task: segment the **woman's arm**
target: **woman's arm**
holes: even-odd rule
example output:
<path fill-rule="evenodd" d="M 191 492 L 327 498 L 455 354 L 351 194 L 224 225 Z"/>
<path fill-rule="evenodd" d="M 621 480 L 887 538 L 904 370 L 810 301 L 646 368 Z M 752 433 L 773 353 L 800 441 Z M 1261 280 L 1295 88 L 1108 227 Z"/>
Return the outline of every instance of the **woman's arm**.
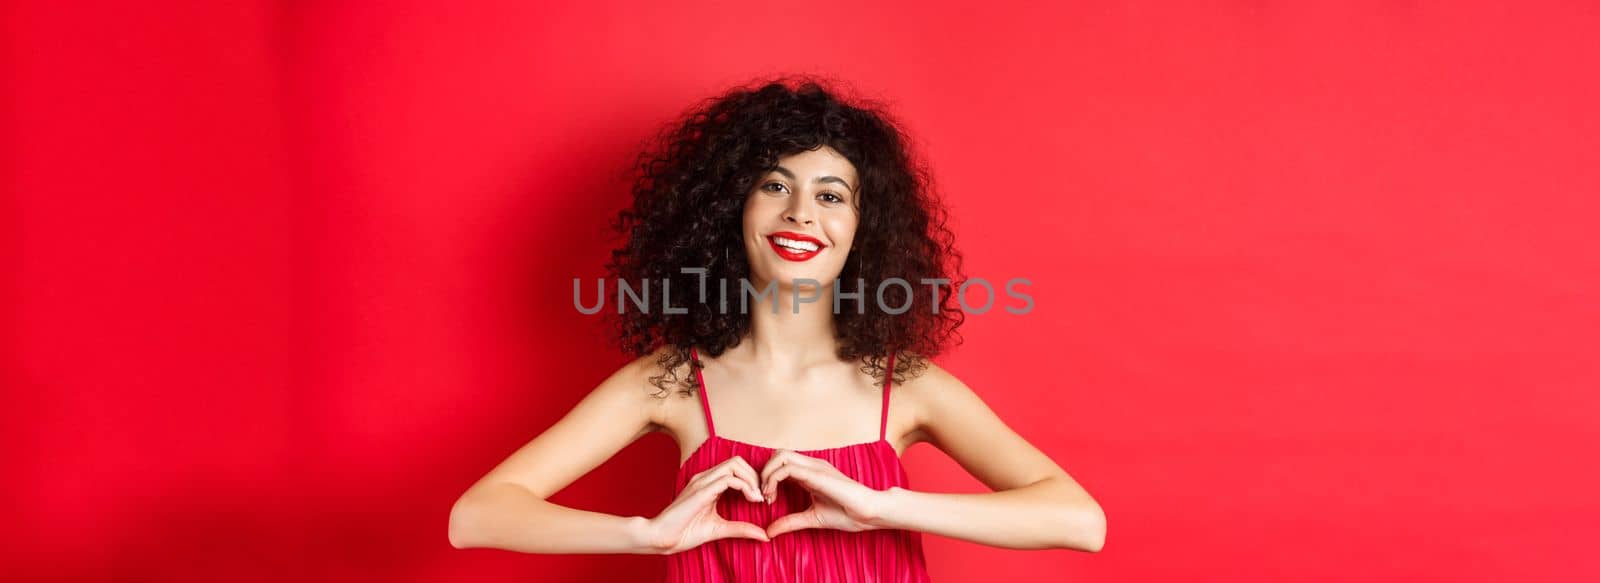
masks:
<path fill-rule="evenodd" d="M 1061 548 L 1098 552 L 1103 548 L 1107 521 L 1099 504 L 1056 463 L 1008 427 L 977 395 L 958 379 L 930 362 L 926 373 L 893 389 L 897 395 L 914 404 L 918 427 L 938 447 L 995 492 L 971 494 L 917 492 L 896 487 L 882 492 L 874 522 L 879 527 L 922 531 L 999 547 L 1028 549 Z"/>
<path fill-rule="evenodd" d="M 545 500 L 656 427 L 654 418 L 662 400 L 652 396 L 647 380 L 656 355 L 648 355 L 620 368 L 577 404 L 565 417 L 508 457 L 462 494 L 451 509 L 448 537 L 455 548 L 496 548 L 531 553 L 658 553 L 661 549 L 645 530 L 649 520 L 638 516 L 624 517 L 561 506 Z"/>
<path fill-rule="evenodd" d="M 1084 491 L 1068 478 L 1045 478 L 1037 483 L 1013 489 L 981 494 L 927 493 L 893 487 L 887 490 L 882 514 L 877 523 L 880 527 L 917 530 L 998 547 L 1021 549 L 1064 548 L 1098 553 L 1103 547 L 1106 527 L 1105 517 L 1097 503 L 1078 493 Z"/>
<path fill-rule="evenodd" d="M 546 501 L 521 486 L 511 483 L 489 484 L 462 496 L 451 511 L 449 537 L 454 548 L 494 548 L 529 553 L 577 554 L 586 553 L 637 554 L 659 554 L 664 548 L 650 543 L 645 531 L 648 519 L 639 516 L 625 517 L 571 508 Z"/>

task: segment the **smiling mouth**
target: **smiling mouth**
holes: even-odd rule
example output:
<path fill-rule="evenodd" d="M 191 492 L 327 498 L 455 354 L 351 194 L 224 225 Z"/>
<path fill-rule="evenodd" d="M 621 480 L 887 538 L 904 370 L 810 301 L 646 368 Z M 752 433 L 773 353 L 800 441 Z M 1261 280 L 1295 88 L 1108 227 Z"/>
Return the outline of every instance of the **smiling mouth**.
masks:
<path fill-rule="evenodd" d="M 769 235 L 767 239 L 774 250 L 780 257 L 792 261 L 806 261 L 820 253 L 824 246 L 816 242 L 786 237 L 778 235 Z"/>

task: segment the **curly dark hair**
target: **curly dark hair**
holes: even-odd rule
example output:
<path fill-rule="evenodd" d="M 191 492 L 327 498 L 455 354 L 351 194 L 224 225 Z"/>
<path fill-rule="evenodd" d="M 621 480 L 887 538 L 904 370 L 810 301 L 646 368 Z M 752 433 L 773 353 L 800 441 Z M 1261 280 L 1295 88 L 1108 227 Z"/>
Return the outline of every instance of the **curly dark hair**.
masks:
<path fill-rule="evenodd" d="M 952 307 L 961 278 L 961 254 L 956 250 L 945 207 L 934 194 L 930 174 L 894 119 L 877 103 L 863 99 L 845 102 L 829 82 L 813 77 L 785 76 L 736 87 L 695 105 L 659 133 L 637 156 L 631 206 L 621 211 L 611 225 L 624 239 L 606 266 L 611 281 L 664 282 L 675 290 L 700 290 L 702 275 L 681 273 L 683 267 L 705 267 L 704 282 L 737 282 L 750 275 L 742 239 L 742 216 L 745 200 L 757 179 L 776 168 L 780 157 L 828 145 L 855 166 L 859 179 L 859 225 L 840 280 L 841 292 L 864 291 L 864 314 L 845 308 L 834 315 L 841 360 L 855 361 L 882 386 L 888 355 L 896 354 L 895 383 L 919 375 L 929 359 L 961 341 L 957 329 L 965 319 L 961 310 Z M 638 357 L 668 346 L 657 361 L 665 372 L 650 379 L 661 397 L 671 393 L 668 384 L 678 384 L 680 393 L 693 394 L 696 374 L 679 380 L 675 371 L 690 359 L 690 345 L 716 356 L 737 345 L 750 329 L 749 314 L 719 311 L 714 291 L 707 302 L 698 302 L 698 293 L 680 292 L 687 314 L 670 314 L 663 310 L 622 310 L 606 316 L 623 351 Z M 913 286 L 908 299 L 903 286 L 885 286 L 883 304 L 911 308 L 897 315 L 881 310 L 875 300 L 879 282 L 899 277 Z M 948 280 L 933 292 L 923 278 Z M 866 288 L 854 287 L 859 277 Z"/>

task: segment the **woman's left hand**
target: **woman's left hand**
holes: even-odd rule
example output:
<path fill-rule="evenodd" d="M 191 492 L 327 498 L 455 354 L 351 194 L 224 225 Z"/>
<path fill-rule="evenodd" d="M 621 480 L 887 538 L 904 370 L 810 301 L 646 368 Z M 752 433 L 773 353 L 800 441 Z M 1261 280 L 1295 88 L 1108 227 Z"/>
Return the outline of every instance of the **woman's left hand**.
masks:
<path fill-rule="evenodd" d="M 870 488 L 845 475 L 825 460 L 798 453 L 793 450 L 780 449 L 771 457 L 761 471 L 760 482 L 763 495 L 770 501 L 775 499 L 779 483 L 786 479 L 794 480 L 808 491 L 812 499 L 812 505 L 806 510 L 788 514 L 773 521 L 767 528 L 769 538 L 785 533 L 808 528 L 824 528 L 855 532 L 884 528 L 879 522 L 885 492 Z"/>

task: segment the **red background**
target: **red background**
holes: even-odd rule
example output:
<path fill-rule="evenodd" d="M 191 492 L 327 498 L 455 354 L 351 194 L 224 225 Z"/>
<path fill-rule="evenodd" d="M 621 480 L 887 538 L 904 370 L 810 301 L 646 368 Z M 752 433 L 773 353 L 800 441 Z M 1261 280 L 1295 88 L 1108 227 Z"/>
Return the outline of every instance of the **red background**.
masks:
<path fill-rule="evenodd" d="M 1597 441 L 1597 213 L 1600 173 L 1597 14 L 1592 2 L 1498 5 L 1474 3 L 1082 3 L 1051 9 L 984 3 L 593 3 L 560 9 L 527 2 L 444 4 L 195 3 L 191 5 L 7 3 L 4 21 L 4 356 L 5 572 L 18 577 L 390 581 L 650 579 L 659 557 L 541 556 L 449 548 L 445 517 L 461 490 L 559 416 L 627 357 L 608 347 L 598 320 L 572 309 L 571 278 L 600 276 L 607 220 L 624 203 L 628 157 L 643 138 L 693 101 L 765 73 L 826 73 L 891 102 L 926 149 L 954 213 L 970 276 L 1031 278 L 1036 310 L 1023 317 L 997 310 L 968 318 L 964 344 L 940 361 L 1082 482 L 1107 509 L 1110 536 L 1102 554 L 1000 550 L 929 536 L 935 580 L 1564 581 L 1599 577 Z M 675 444 L 653 434 L 559 495 L 556 501 L 614 513 L 654 515 L 669 499 Z M 923 444 L 907 454 L 914 485 L 931 491 L 977 491 L 982 487 L 936 450 Z"/>

